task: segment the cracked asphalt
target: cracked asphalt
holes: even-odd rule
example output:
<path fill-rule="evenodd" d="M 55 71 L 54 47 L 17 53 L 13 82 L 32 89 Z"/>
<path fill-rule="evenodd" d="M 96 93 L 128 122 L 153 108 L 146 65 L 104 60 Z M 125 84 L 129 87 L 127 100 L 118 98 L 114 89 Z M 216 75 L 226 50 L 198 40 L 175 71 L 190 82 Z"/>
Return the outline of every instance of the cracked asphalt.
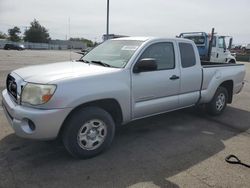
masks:
<path fill-rule="evenodd" d="M 243 162 L 250 163 L 250 64 L 245 63 L 247 69 L 246 82 L 244 89 L 239 95 L 235 96 L 233 102 L 220 117 L 211 117 L 202 112 L 198 112 L 192 109 L 187 109 L 160 115 L 127 124 L 118 130 L 114 141 L 110 149 L 104 153 L 94 158 L 86 160 L 76 160 L 67 153 L 59 140 L 53 141 L 36 141 L 23 139 L 16 136 L 7 121 L 0 106 L 0 188 L 17 187 L 23 188 L 50 187 L 105 187 L 109 188 L 130 187 L 134 188 L 171 187 L 250 187 L 250 169 L 239 165 L 227 164 L 224 159 L 228 154 L 236 154 Z M 70 56 L 68 51 L 6 51 L 0 50 L 0 90 L 4 89 L 6 75 L 12 70 L 24 66 L 68 60 Z M 71 57 L 75 59 L 80 58 L 78 54 L 72 52 Z"/>

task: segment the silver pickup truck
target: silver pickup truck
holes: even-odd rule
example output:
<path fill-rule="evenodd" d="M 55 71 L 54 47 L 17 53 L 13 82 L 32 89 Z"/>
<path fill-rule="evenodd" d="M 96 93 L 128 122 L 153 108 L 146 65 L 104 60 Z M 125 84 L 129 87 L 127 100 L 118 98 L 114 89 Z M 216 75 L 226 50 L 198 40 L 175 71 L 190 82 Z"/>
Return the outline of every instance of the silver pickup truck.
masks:
<path fill-rule="evenodd" d="M 244 84 L 245 68 L 243 64 L 221 64 L 201 62 L 196 46 L 191 40 L 185 39 L 150 38 L 144 37 L 130 37 L 106 41 L 95 48 L 79 60 L 73 61 L 27 67 L 15 70 L 8 75 L 6 82 L 6 89 L 2 93 L 3 99 L 2 104 L 7 118 L 17 135 L 25 138 L 46 140 L 61 137 L 66 148 L 73 156 L 84 158 L 95 156 L 110 146 L 114 136 L 116 127 L 134 120 L 187 107 L 204 104 L 211 115 L 220 115 L 224 110 L 227 104 L 232 102 L 233 95 L 240 92 Z"/>

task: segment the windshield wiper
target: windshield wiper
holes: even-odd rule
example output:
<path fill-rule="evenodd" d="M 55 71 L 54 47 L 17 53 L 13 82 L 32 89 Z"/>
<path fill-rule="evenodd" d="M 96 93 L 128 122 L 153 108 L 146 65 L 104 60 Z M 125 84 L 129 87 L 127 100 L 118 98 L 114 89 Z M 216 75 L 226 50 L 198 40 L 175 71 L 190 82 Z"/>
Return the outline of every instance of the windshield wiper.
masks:
<path fill-rule="evenodd" d="M 76 60 L 78 61 L 90 64 L 90 62 L 86 60 L 82 59 L 78 59 L 80 60 Z"/>
<path fill-rule="evenodd" d="M 108 64 L 101 61 L 90 61 L 93 63 L 101 65 L 106 67 L 110 67 L 112 66 Z"/>
<path fill-rule="evenodd" d="M 98 64 L 105 67 L 115 67 L 113 66 L 112 66 L 108 64 L 101 61 L 96 61 L 98 60 L 94 61 L 96 60 L 90 61 L 88 61 L 83 59 L 79 59 L 78 61 L 83 62 L 89 64 L 91 63 Z"/>

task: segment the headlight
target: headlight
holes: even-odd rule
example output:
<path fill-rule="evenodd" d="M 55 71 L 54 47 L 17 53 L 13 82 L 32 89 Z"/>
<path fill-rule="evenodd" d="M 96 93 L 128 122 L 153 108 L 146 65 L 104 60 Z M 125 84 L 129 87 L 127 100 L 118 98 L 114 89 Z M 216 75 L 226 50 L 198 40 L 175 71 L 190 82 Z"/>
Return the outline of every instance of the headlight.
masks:
<path fill-rule="evenodd" d="M 23 89 L 21 97 L 21 102 L 24 103 L 28 103 L 32 105 L 36 105 L 43 104 L 49 101 L 53 95 L 56 89 L 56 86 L 54 85 L 45 85 L 29 83 L 28 84 L 27 83 Z"/>

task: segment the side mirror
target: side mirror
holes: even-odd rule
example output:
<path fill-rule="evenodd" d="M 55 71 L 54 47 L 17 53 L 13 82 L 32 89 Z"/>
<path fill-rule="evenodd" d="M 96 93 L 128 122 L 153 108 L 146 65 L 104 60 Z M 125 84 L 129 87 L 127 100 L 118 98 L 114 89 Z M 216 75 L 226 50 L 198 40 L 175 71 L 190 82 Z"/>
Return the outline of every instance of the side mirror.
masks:
<path fill-rule="evenodd" d="M 140 61 L 135 64 L 133 71 L 135 73 L 145 72 L 157 70 L 157 64 L 155 59 L 151 58 L 144 58 L 146 59 L 141 59 Z"/>

